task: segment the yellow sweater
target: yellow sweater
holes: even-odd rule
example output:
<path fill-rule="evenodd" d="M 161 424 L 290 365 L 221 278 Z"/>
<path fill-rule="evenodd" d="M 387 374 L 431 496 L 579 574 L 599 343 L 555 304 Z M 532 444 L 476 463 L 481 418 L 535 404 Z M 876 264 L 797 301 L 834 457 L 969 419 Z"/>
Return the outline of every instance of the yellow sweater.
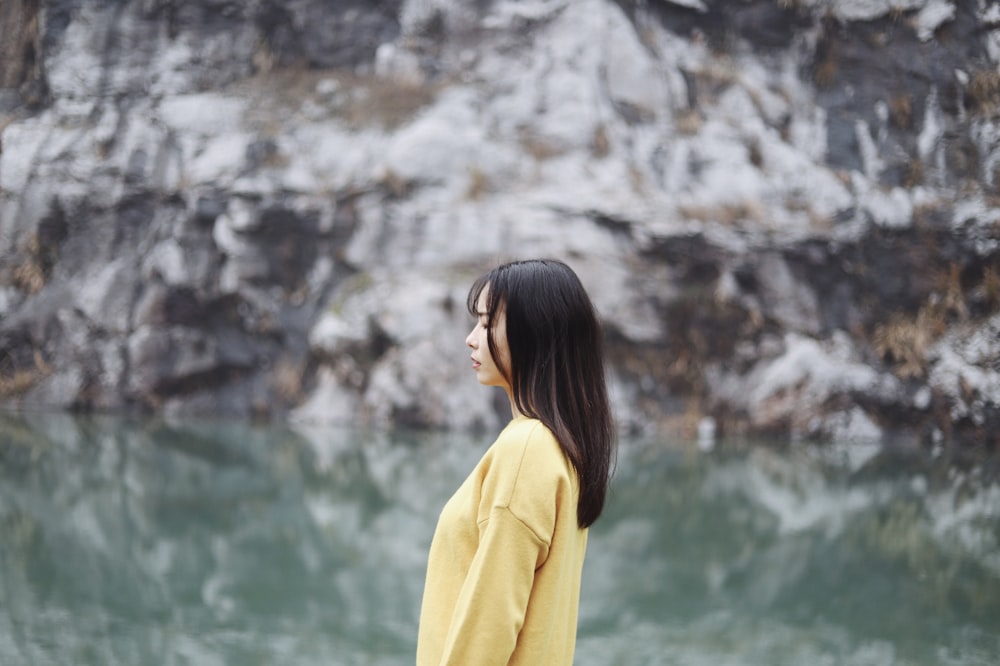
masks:
<path fill-rule="evenodd" d="M 556 666 L 573 664 L 581 577 L 588 531 L 577 526 L 578 478 L 550 430 L 537 420 L 519 416 L 508 424 L 464 483 L 444 506 L 431 544 L 418 635 L 417 666 L 512 664 Z"/>

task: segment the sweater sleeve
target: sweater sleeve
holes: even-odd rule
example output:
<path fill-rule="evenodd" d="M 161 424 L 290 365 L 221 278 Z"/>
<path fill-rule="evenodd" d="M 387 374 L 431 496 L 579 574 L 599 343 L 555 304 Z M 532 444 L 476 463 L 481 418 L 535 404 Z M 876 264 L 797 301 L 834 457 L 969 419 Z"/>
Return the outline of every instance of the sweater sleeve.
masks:
<path fill-rule="evenodd" d="M 458 598 L 445 643 L 441 665 L 475 665 L 507 664 L 514 649 L 523 623 L 536 569 L 546 560 L 549 546 L 504 505 L 492 508 L 488 518 L 479 523 L 480 541 L 473 560 Z"/>

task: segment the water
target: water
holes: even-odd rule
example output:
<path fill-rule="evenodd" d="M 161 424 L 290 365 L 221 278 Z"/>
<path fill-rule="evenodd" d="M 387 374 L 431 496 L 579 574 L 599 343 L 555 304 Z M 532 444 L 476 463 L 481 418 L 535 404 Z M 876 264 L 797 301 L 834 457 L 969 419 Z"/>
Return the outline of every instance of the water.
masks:
<path fill-rule="evenodd" d="M 307 431 L 233 423 L 184 423 L 33 414 L 0 416 L 0 665 L 412 664 L 425 559 L 437 512 L 489 443 L 490 435 L 386 433 L 334 429 Z M 584 577 L 576 664 L 583 666 L 640 665 L 983 665 L 1000 663 L 1000 486 L 969 471 L 957 473 L 911 458 L 875 458 L 863 447 L 828 446 L 819 449 L 729 448 L 706 454 L 675 442 L 625 440 L 607 513 L 592 530 Z"/>

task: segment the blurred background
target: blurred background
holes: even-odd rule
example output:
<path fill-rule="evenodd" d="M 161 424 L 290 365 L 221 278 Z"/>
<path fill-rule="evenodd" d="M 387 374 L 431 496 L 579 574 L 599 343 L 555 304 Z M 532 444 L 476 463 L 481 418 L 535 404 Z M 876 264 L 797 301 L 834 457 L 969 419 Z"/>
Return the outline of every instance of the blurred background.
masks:
<path fill-rule="evenodd" d="M 552 256 L 571 264 L 595 300 L 607 333 L 609 377 L 623 454 L 607 519 L 594 527 L 581 612 L 580 664 L 994 664 L 1000 654 L 1000 493 L 996 463 L 1000 436 L 1000 4 L 983 0 L 248 0 L 0 0 L 0 609 L 0 659 L 5 664 L 410 663 L 427 546 L 438 509 L 510 415 L 504 395 L 479 387 L 467 364 L 465 292 L 474 278 L 503 259 Z"/>

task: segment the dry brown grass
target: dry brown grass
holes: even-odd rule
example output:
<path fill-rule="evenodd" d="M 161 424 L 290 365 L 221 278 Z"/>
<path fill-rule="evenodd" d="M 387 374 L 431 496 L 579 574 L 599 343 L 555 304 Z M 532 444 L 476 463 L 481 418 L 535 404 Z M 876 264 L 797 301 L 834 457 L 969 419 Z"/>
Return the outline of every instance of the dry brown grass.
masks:
<path fill-rule="evenodd" d="M 987 308 L 991 311 L 995 311 L 1000 308 L 1000 271 L 992 267 L 988 267 L 984 272 L 981 288 L 984 300 L 987 304 Z"/>
<path fill-rule="evenodd" d="M 521 147 L 525 152 L 537 161 L 545 161 L 561 155 L 566 152 L 564 148 L 547 139 L 532 132 L 526 128 L 522 128 L 519 132 L 518 140 Z"/>
<path fill-rule="evenodd" d="M 35 384 L 42 378 L 38 373 L 33 370 L 23 370 L 15 372 L 9 376 L 0 376 L 0 397 L 8 397 L 20 395 Z"/>
<path fill-rule="evenodd" d="M 702 84 L 702 88 L 711 93 L 715 93 L 728 88 L 738 82 L 740 69 L 731 56 L 722 55 L 712 59 L 701 69 L 696 72 L 697 80 Z"/>
<path fill-rule="evenodd" d="M 646 179 L 642 170 L 634 164 L 629 164 L 627 169 L 630 188 L 635 193 L 640 195 L 644 193 L 646 188 Z"/>
<path fill-rule="evenodd" d="M 258 166 L 264 168 L 269 168 L 280 169 L 288 167 L 291 161 L 289 154 L 276 151 L 270 153 L 259 162 Z"/>
<path fill-rule="evenodd" d="M 947 329 L 947 319 L 940 307 L 925 306 L 913 317 L 897 313 L 885 323 L 877 326 L 873 338 L 875 351 L 883 361 L 891 365 L 898 376 L 904 379 L 922 377 L 926 375 L 928 364 L 927 354 L 933 344 Z"/>
<path fill-rule="evenodd" d="M 41 260 L 42 249 L 36 233 L 31 233 L 22 244 L 23 258 L 11 268 L 10 277 L 11 283 L 17 288 L 30 294 L 35 294 L 43 288 L 47 280 L 46 273 Z"/>
<path fill-rule="evenodd" d="M 33 367 L 14 370 L 0 374 L 0 399 L 20 395 L 52 373 L 52 368 L 44 359 L 39 350 L 35 350 L 33 358 L 34 363 Z"/>
<path fill-rule="evenodd" d="M 974 72 L 970 78 L 968 93 L 972 111 L 984 115 L 992 115 L 1000 112 L 1000 72 L 992 68 Z"/>
<path fill-rule="evenodd" d="M 275 364 L 271 374 L 271 384 L 277 396 L 286 403 L 293 404 L 300 402 L 304 396 L 303 387 L 304 368 L 302 364 L 286 360 L 282 360 Z"/>
<path fill-rule="evenodd" d="M 488 177 L 480 168 L 473 167 L 469 173 L 469 181 L 466 190 L 466 197 L 470 200 L 477 200 L 483 197 L 490 189 L 490 182 Z"/>
<path fill-rule="evenodd" d="M 912 128 L 913 120 L 912 102 L 909 96 L 904 94 L 898 94 L 891 98 L 889 104 L 889 115 L 890 121 L 896 128 L 905 130 Z"/>
<path fill-rule="evenodd" d="M 275 123 L 274 118 L 285 118 L 298 111 L 308 102 L 328 111 L 330 119 L 339 119 L 353 129 L 379 126 L 385 129 L 393 129 L 411 120 L 420 109 L 430 104 L 447 82 L 421 84 L 394 79 L 360 75 L 344 70 L 313 70 L 304 65 L 286 66 L 277 69 L 268 58 L 267 50 L 263 48 L 254 58 L 258 73 L 254 78 L 238 83 L 230 92 L 255 96 L 254 103 L 248 113 L 248 121 L 259 123 L 259 129 L 266 134 L 280 133 L 282 126 Z M 336 92 L 323 94 L 317 91 L 320 82 L 334 80 Z"/>
<path fill-rule="evenodd" d="M 699 112 L 693 109 L 687 109 L 677 114 L 675 118 L 675 124 L 678 131 L 681 135 L 691 136 L 697 134 L 700 130 L 703 124 L 703 120 Z"/>
<path fill-rule="evenodd" d="M 923 184 L 925 180 L 925 165 L 919 158 L 915 158 L 906 163 L 905 171 L 903 175 L 903 186 L 910 188 Z"/>
<path fill-rule="evenodd" d="M 396 197 L 403 197 L 409 192 L 413 184 L 391 169 L 386 169 L 382 176 L 380 183 L 390 194 Z"/>
<path fill-rule="evenodd" d="M 362 127 L 377 124 L 387 129 L 393 129 L 400 126 L 414 117 L 419 110 L 432 102 L 441 87 L 434 85 L 424 85 L 377 78 L 337 77 L 345 88 L 351 91 L 343 104 L 341 115 L 351 127 Z"/>
<path fill-rule="evenodd" d="M 819 231 L 830 231 L 834 226 L 834 220 L 832 216 L 822 214 L 813 207 L 812 202 L 804 192 L 797 194 L 789 194 L 785 200 L 785 206 L 790 212 L 804 213 L 809 222 L 810 228 Z M 758 208 L 757 212 L 763 216 L 763 210 Z"/>
<path fill-rule="evenodd" d="M 742 202 L 737 204 L 727 204 L 714 206 L 700 205 L 683 205 L 678 208 L 680 215 L 687 219 L 720 224 L 727 226 L 736 226 L 745 222 L 752 222 L 756 224 L 763 224 L 765 220 L 765 214 L 760 205 L 754 202 Z"/>
<path fill-rule="evenodd" d="M 657 425 L 664 431 L 676 434 L 685 440 L 694 440 L 697 436 L 699 423 L 706 415 L 702 408 L 701 401 L 696 398 L 690 398 L 684 401 L 683 410 L 675 413 L 668 414 L 660 418 Z"/>
<path fill-rule="evenodd" d="M 256 46 L 252 58 L 252 62 L 257 73 L 260 74 L 269 74 L 274 68 L 276 59 L 272 50 L 266 40 L 261 39 Z"/>
<path fill-rule="evenodd" d="M 608 136 L 606 127 L 602 124 L 596 127 L 594 133 L 591 144 L 591 153 L 594 158 L 601 159 L 607 156 L 610 152 L 610 140 Z"/>
<path fill-rule="evenodd" d="M 931 346 L 946 332 L 949 326 L 969 319 L 970 313 L 966 292 L 963 288 L 961 266 L 952 262 L 946 268 L 934 272 L 931 276 L 932 291 L 929 298 L 915 315 L 894 314 L 887 322 L 876 327 L 873 337 L 874 349 L 881 359 L 892 366 L 897 375 L 903 378 L 925 377 L 928 364 L 927 356 Z M 1000 278 L 987 271 L 984 275 L 982 288 L 984 292 L 995 289 L 1000 299 Z M 985 286 L 989 280 L 993 286 Z"/>
<path fill-rule="evenodd" d="M 937 306 L 945 316 L 951 315 L 961 320 L 967 319 L 969 314 L 965 293 L 963 289 L 961 277 L 961 267 L 953 261 L 946 270 L 936 271 L 932 276 Z"/>
<path fill-rule="evenodd" d="M 827 88 L 833 85 L 837 78 L 839 71 L 839 65 L 837 61 L 837 50 L 832 42 L 828 42 L 824 51 L 818 58 L 814 67 L 814 80 L 818 87 L 823 88 Z"/>
<path fill-rule="evenodd" d="M 14 266 L 11 273 L 12 282 L 15 287 L 32 295 L 41 290 L 45 284 L 45 276 L 41 266 L 35 261 L 30 259 L 22 262 Z"/>

